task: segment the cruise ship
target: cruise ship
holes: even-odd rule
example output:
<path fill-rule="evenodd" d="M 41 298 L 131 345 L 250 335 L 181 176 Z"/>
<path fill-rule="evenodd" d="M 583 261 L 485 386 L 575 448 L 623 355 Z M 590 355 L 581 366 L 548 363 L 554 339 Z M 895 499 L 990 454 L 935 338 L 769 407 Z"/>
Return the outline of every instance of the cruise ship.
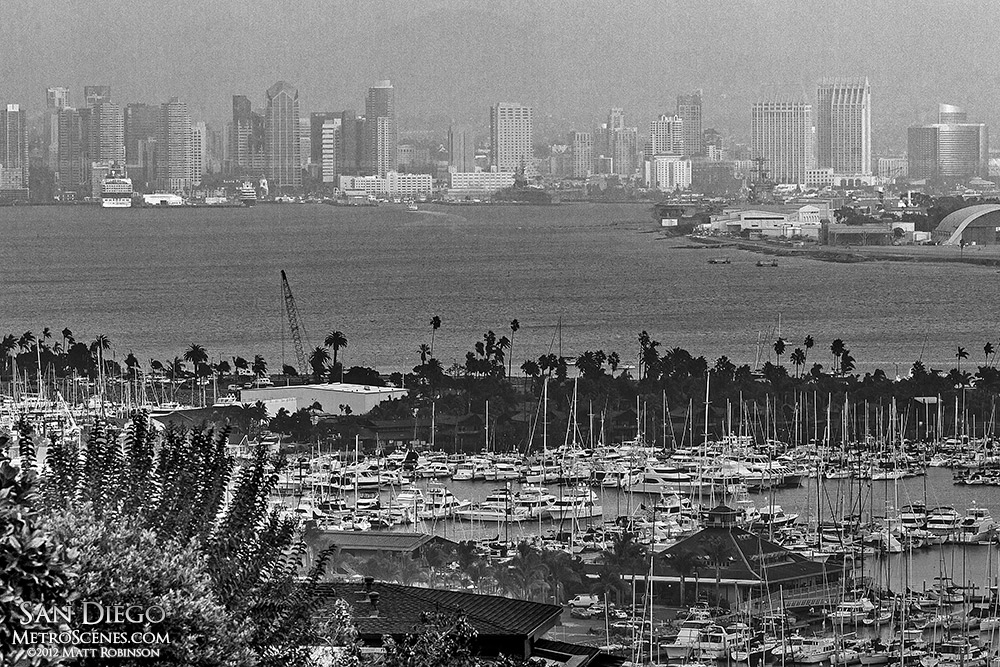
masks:
<path fill-rule="evenodd" d="M 126 175 L 124 169 L 114 166 L 101 182 L 101 204 L 103 208 L 127 208 L 132 206 L 133 185 L 131 180 Z"/>
<path fill-rule="evenodd" d="M 257 194 L 252 182 L 246 181 L 241 184 L 238 193 L 238 201 L 245 206 L 253 206 L 257 201 Z"/>

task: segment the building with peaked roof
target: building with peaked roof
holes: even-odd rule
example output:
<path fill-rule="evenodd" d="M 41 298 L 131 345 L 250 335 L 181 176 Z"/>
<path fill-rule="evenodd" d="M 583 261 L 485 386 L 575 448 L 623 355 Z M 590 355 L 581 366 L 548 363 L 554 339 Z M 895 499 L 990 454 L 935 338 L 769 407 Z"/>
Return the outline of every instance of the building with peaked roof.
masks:
<path fill-rule="evenodd" d="M 279 188 L 297 188 L 302 186 L 301 164 L 300 127 L 300 112 L 298 90 L 285 81 L 279 81 L 266 91 L 265 132 L 267 163 L 267 173 L 273 185 Z"/>
<path fill-rule="evenodd" d="M 370 556 L 380 553 L 391 553 L 406 554 L 414 558 L 419 557 L 427 545 L 454 546 L 455 543 L 439 536 L 422 533 L 375 531 L 316 531 L 308 534 L 306 539 L 312 549 L 317 553 L 334 545 L 341 553 L 363 556 Z"/>
<path fill-rule="evenodd" d="M 668 548 L 664 552 L 665 558 L 654 561 L 652 581 L 666 588 L 666 597 L 679 601 L 680 594 L 681 572 L 675 564 L 682 555 L 692 554 L 698 563 L 693 573 L 685 573 L 686 583 L 693 584 L 696 579 L 704 586 L 718 587 L 719 600 L 735 606 L 779 589 L 792 593 L 799 588 L 811 588 L 833 582 L 842 576 L 844 567 L 841 561 L 818 562 L 791 551 L 757 534 L 736 526 L 737 511 L 721 504 L 708 512 L 705 528 Z M 685 592 L 685 597 L 689 597 L 696 586 L 691 585 Z M 666 599 L 657 591 L 657 599 Z"/>
<path fill-rule="evenodd" d="M 519 658 L 531 658 L 543 635 L 558 623 L 563 610 L 561 606 L 527 601 L 512 598 L 378 582 L 370 580 L 359 583 L 340 582 L 316 584 L 316 591 L 327 604 L 339 599 L 351 606 L 353 619 L 360 641 L 367 647 L 380 648 L 386 635 L 397 640 L 420 631 L 429 614 L 462 615 L 478 633 L 473 643 L 473 652 L 482 657 L 509 656 Z M 320 608 L 316 614 L 323 615 L 324 609 Z"/>

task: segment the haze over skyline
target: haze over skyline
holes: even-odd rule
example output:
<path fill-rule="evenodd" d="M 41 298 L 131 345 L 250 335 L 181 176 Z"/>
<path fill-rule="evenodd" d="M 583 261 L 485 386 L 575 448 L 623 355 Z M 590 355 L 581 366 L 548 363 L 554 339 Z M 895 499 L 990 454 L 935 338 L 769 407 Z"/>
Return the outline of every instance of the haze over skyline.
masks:
<path fill-rule="evenodd" d="M 303 112 L 350 108 L 362 111 L 365 89 L 378 79 L 391 79 L 396 88 L 401 130 L 444 129 L 450 118 L 486 128 L 489 104 L 502 100 L 534 106 L 539 130 L 589 128 L 604 119 L 610 106 L 624 107 L 628 124 L 644 128 L 655 115 L 673 111 L 676 96 L 701 87 L 705 95 L 705 124 L 748 139 L 751 104 L 775 86 L 812 98 L 817 80 L 829 77 L 870 77 L 872 88 L 875 153 L 905 150 L 905 127 L 930 118 L 941 101 L 964 106 L 972 119 L 1000 126 L 1000 83 L 991 65 L 1000 53 L 995 35 L 1000 24 L 1000 5 L 966 2 L 775 2 L 572 2 L 560 5 L 513 1 L 489 5 L 463 0 L 408 4 L 379 0 L 362 4 L 303 0 L 295 5 L 260 3 L 137 0 L 125 7 L 98 1 L 6 0 L 0 6 L 0 40 L 4 74 L 0 79 L 0 102 L 25 104 L 30 113 L 43 107 L 45 87 L 69 85 L 74 105 L 81 103 L 83 85 L 110 84 L 115 102 L 161 102 L 178 95 L 189 103 L 193 116 L 218 124 L 229 118 L 232 94 L 246 94 L 259 104 L 267 87 L 282 79 L 298 87 Z"/>

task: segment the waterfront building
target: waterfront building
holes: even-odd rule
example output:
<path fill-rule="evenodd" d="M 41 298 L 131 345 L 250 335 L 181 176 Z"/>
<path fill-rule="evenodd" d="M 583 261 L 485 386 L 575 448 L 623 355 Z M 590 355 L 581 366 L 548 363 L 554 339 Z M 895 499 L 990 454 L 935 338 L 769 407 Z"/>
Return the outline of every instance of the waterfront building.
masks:
<path fill-rule="evenodd" d="M 683 120 L 678 116 L 662 115 L 650 123 L 649 138 L 644 153 L 647 159 L 656 155 L 684 155 L 684 141 Z"/>
<path fill-rule="evenodd" d="M 343 175 L 338 177 L 338 188 L 343 191 L 363 192 L 369 196 L 378 197 L 413 198 L 417 196 L 431 194 L 433 180 L 430 174 L 412 174 L 390 171 L 384 178 L 379 176 L 355 176 Z"/>
<path fill-rule="evenodd" d="M 645 160 L 645 184 L 647 188 L 668 192 L 686 189 L 691 186 L 692 174 L 692 162 L 680 155 L 655 155 Z"/>
<path fill-rule="evenodd" d="M 866 77 L 862 79 L 832 79 L 821 82 L 817 88 L 816 111 L 816 166 L 820 168 L 831 168 L 838 174 L 863 176 L 872 174 L 871 94 L 869 81 Z"/>
<path fill-rule="evenodd" d="M 832 217 L 828 206 L 805 205 L 766 207 L 736 207 L 724 209 L 721 214 L 713 215 L 710 222 L 704 226 L 704 230 L 733 235 L 739 235 L 752 239 L 781 239 L 806 238 L 818 241 L 821 237 L 822 223 Z"/>
<path fill-rule="evenodd" d="M 593 134 L 586 132 L 582 132 L 572 131 L 569 136 L 569 142 L 572 153 L 572 169 L 571 174 L 573 178 L 586 178 L 592 173 L 594 160 L 593 141 Z"/>
<path fill-rule="evenodd" d="M 490 118 L 490 136 L 492 156 L 491 165 L 499 171 L 515 172 L 523 169 L 526 174 L 533 170 L 533 108 L 511 103 L 498 103 L 491 107 Z"/>
<path fill-rule="evenodd" d="M 0 176 L 0 197 L 13 197 L 26 200 L 29 193 L 29 171 L 28 138 L 25 110 L 18 104 L 7 104 L 4 108 L 0 108 Z"/>
<path fill-rule="evenodd" d="M 448 155 L 448 167 L 456 172 L 467 173 L 475 171 L 475 138 L 471 129 L 462 126 L 450 125 L 448 133 L 447 145 Z"/>
<path fill-rule="evenodd" d="M 943 104 L 939 106 L 938 123 L 915 126 L 908 129 L 908 177 L 916 179 L 969 179 L 975 177 L 985 178 L 989 176 L 989 156 L 988 133 L 986 125 L 981 123 L 968 123 L 965 111 L 958 107 Z"/>
<path fill-rule="evenodd" d="M 690 157 L 704 155 L 702 119 L 702 100 L 703 92 L 700 88 L 689 95 L 681 95 L 677 97 L 676 114 L 682 121 L 682 129 L 684 154 Z"/>
<path fill-rule="evenodd" d="M 90 112 L 88 150 L 87 159 L 91 161 L 108 161 L 125 164 L 126 158 L 124 136 L 124 114 L 120 106 L 111 102 L 101 101 L 92 106 Z"/>
<path fill-rule="evenodd" d="M 514 186 L 515 176 L 513 172 L 502 172 L 494 170 L 488 171 L 460 172 L 455 171 L 448 174 L 449 182 L 448 196 L 455 198 L 470 198 L 487 197 L 499 191 Z"/>
<path fill-rule="evenodd" d="M 345 414 L 344 407 L 350 407 L 350 414 L 363 415 L 382 402 L 407 396 L 408 390 L 399 388 L 339 383 L 312 384 L 250 389 L 244 389 L 241 394 L 241 401 L 253 404 L 260 400 L 268 409 L 269 414 L 275 414 L 281 407 L 285 407 L 291 413 L 318 403 L 323 411 L 329 414 Z M 379 177 L 344 177 L 348 179 L 363 179 Z"/>
<path fill-rule="evenodd" d="M 714 564 L 709 569 L 711 575 L 703 570 L 702 577 L 711 576 L 721 600 L 726 600 L 731 608 L 757 612 L 779 610 L 782 603 L 795 600 L 799 589 L 815 598 L 827 595 L 835 601 L 842 597 L 841 585 L 837 582 L 844 575 L 844 563 L 834 558 L 824 563 L 811 560 L 736 525 L 736 510 L 720 505 L 707 513 L 705 528 L 667 548 L 653 566 L 651 579 L 657 590 L 657 599 L 683 605 L 689 600 L 680 600 L 681 571 L 674 566 L 675 558 L 692 554 L 701 559 L 710 559 Z M 686 586 L 685 597 L 696 595 L 695 586 Z M 647 574 L 639 573 L 636 577 L 645 582 Z M 686 574 L 688 584 L 694 578 Z"/>
<path fill-rule="evenodd" d="M 982 204 L 962 208 L 946 216 L 934 231 L 932 237 L 935 242 L 944 245 L 1000 245 L 1000 205 L 994 204 Z"/>
<path fill-rule="evenodd" d="M 771 180 L 781 183 L 803 183 L 806 179 L 806 172 L 813 167 L 813 146 L 812 107 L 809 103 L 790 101 L 754 102 L 751 113 L 751 152 L 753 159 L 761 160 Z"/>
<path fill-rule="evenodd" d="M 283 188 L 300 188 L 302 184 L 299 132 L 299 109 L 298 90 L 286 82 L 279 81 L 266 91 L 265 134 L 268 178 L 272 187 Z"/>
<path fill-rule="evenodd" d="M 396 115 L 394 89 L 390 80 L 381 80 L 368 89 L 365 111 L 366 143 L 365 155 L 370 173 L 383 177 L 397 168 L 396 159 L 397 136 Z"/>
<path fill-rule="evenodd" d="M 180 192 L 189 191 L 192 185 L 191 175 L 192 171 L 192 131 L 190 115 L 186 103 L 180 101 L 176 96 L 161 105 L 160 135 L 157 142 L 156 167 L 156 189 L 169 192 Z"/>
<path fill-rule="evenodd" d="M 323 183 L 335 183 L 338 175 L 338 154 L 341 150 L 342 132 L 342 112 L 312 112 L 309 119 L 310 127 L 310 161 L 314 166 L 318 166 L 318 178 Z"/>

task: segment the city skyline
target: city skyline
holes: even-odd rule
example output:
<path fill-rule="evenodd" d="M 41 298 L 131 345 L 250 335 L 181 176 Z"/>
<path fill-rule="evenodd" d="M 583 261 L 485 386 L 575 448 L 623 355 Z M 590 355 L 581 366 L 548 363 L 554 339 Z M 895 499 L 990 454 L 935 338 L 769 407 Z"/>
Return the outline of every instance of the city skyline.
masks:
<path fill-rule="evenodd" d="M 288 80 L 300 90 L 303 112 L 355 107 L 372 81 L 393 79 L 402 127 L 415 132 L 456 122 L 483 125 L 487 118 L 479 99 L 514 99 L 537 110 L 536 129 L 540 134 L 594 126 L 613 106 L 644 122 L 676 109 L 676 97 L 703 88 L 704 124 L 740 136 L 749 137 L 749 106 L 767 85 L 811 88 L 825 77 L 868 76 L 872 86 L 875 153 L 905 150 L 907 126 L 930 119 L 938 100 L 952 100 L 989 125 L 998 125 L 1000 92 L 988 85 L 980 63 L 991 61 L 998 48 L 991 36 L 1000 18 L 996 10 L 960 11 L 974 5 L 888 2 L 797 3 L 792 9 L 753 2 L 735 8 L 723 3 L 682 3 L 669 9 L 652 2 L 627 2 L 608 13 L 594 2 L 575 2 L 566 7 L 536 7 L 520 1 L 489 8 L 469 2 L 429 2 L 413 8 L 391 1 L 338 9 L 335 16 L 309 0 L 275 13 L 243 6 L 237 13 L 226 0 L 206 9 L 192 22 L 174 20 L 189 5 L 153 6 L 142 24 L 129 24 L 84 0 L 77 20 L 67 22 L 57 3 L 46 1 L 19 8 L 8 2 L 0 12 L 0 35 L 9 50 L 0 96 L 31 110 L 45 103 L 39 97 L 47 86 L 71 85 L 75 103 L 80 85 L 110 83 L 117 102 L 142 101 L 160 103 L 176 95 L 189 104 L 193 118 L 217 125 L 227 116 L 228 96 L 243 90 L 263 90 L 271 81 Z M 223 39 L 216 39 L 210 27 L 224 20 L 229 25 Z M 484 45 L 467 37 L 485 31 L 494 36 Z M 580 34 L 595 34 L 594 40 L 577 40 Z"/>

